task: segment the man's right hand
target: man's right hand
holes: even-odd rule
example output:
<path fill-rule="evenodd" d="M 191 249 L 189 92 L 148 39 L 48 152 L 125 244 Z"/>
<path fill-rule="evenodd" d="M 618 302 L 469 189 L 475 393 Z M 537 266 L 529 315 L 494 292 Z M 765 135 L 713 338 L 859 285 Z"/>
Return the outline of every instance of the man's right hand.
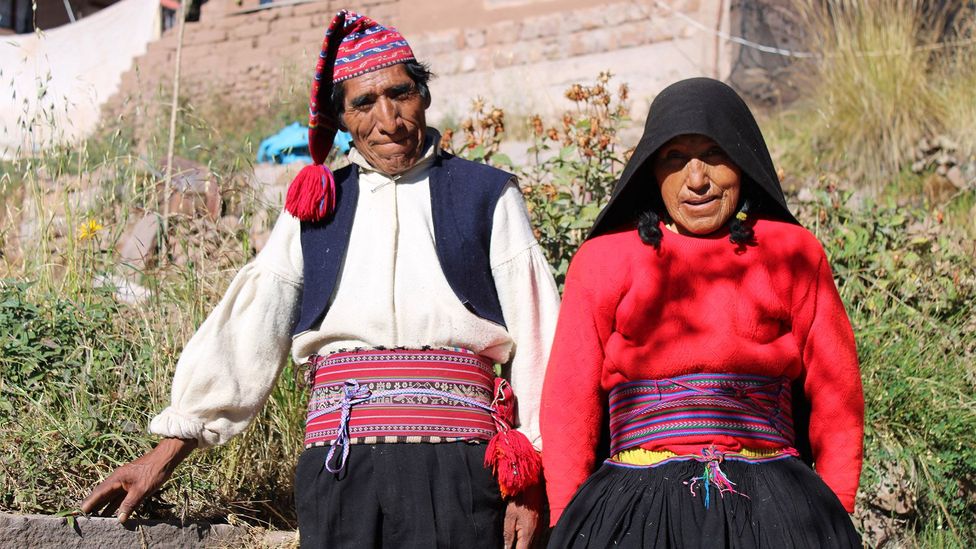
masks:
<path fill-rule="evenodd" d="M 98 510 L 102 516 L 116 514 L 120 522 L 125 522 L 135 508 L 141 503 L 144 498 L 158 490 L 171 475 L 174 470 L 197 446 L 197 441 L 174 438 L 165 438 L 154 449 L 133 461 L 118 468 L 95 488 L 92 492 L 81 504 L 81 511 L 87 514 Z"/>

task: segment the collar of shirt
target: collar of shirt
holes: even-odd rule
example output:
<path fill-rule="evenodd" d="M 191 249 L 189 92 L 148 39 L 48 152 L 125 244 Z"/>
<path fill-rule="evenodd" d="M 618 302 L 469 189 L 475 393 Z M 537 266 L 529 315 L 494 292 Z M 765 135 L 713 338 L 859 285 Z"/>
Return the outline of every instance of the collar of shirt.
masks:
<path fill-rule="evenodd" d="M 351 148 L 348 154 L 348 158 L 350 162 L 357 165 L 363 170 L 368 173 L 372 173 L 374 178 L 378 175 L 384 179 L 384 185 L 391 182 L 396 182 L 402 179 L 413 179 L 414 176 L 427 171 L 440 151 L 440 147 L 441 135 L 436 129 L 428 127 L 426 131 L 423 153 L 417 163 L 407 171 L 392 177 L 375 169 L 355 147 Z"/>

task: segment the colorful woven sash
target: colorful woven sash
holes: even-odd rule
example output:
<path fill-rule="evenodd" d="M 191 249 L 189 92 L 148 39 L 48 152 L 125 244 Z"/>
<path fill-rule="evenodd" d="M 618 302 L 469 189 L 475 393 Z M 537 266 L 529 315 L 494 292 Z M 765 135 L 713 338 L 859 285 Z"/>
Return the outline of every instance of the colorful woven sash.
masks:
<path fill-rule="evenodd" d="M 497 423 L 491 412 L 495 393 L 495 378 L 492 361 L 465 350 L 371 350 L 331 354 L 327 358 L 313 357 L 314 380 L 306 424 L 305 447 L 329 444 L 341 448 L 343 454 L 339 468 L 344 464 L 350 443 L 434 442 L 472 439 L 489 440 L 497 432 Z"/>
<path fill-rule="evenodd" d="M 640 380 L 617 385 L 609 394 L 611 443 L 611 455 L 650 443 L 680 438 L 726 436 L 734 437 L 746 447 L 768 448 L 771 444 L 781 448 L 792 448 L 794 442 L 790 383 L 789 378 L 734 374 L 690 374 L 662 380 Z"/>

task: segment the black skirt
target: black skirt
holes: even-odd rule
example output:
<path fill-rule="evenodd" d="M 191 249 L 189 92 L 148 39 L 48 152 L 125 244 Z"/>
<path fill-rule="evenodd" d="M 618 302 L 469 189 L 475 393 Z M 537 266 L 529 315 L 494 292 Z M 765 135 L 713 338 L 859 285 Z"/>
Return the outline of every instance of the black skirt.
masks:
<path fill-rule="evenodd" d="M 631 466 L 608 461 L 581 486 L 556 525 L 549 543 L 549 548 L 777 548 L 861 548 L 862 544 L 849 516 L 836 496 L 812 469 L 797 459 L 789 457 L 760 463 L 728 459 L 720 466 L 739 493 L 720 494 L 714 486 L 710 487 L 709 508 L 705 508 L 703 488 L 699 482 L 693 495 L 687 481 L 702 474 L 704 464 L 694 460 L 665 462 L 655 466 Z"/>

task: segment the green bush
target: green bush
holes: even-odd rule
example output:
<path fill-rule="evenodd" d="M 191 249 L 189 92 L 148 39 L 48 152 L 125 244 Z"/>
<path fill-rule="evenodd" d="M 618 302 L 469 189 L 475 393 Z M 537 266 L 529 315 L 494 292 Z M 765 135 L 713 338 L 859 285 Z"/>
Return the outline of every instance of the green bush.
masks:
<path fill-rule="evenodd" d="M 959 229 L 941 225 L 935 217 L 922 209 L 868 204 L 856 210 L 841 206 L 849 201 L 851 194 L 824 190 L 817 201 L 800 209 L 800 220 L 817 234 L 824 245 L 856 334 L 866 399 L 865 467 L 859 500 L 861 514 L 879 505 L 875 498 L 881 482 L 901 484 L 909 509 L 896 518 L 908 528 L 899 535 L 908 538 L 911 531 L 947 532 L 952 546 L 964 546 L 963 540 L 976 538 L 976 398 L 976 259 L 961 246 L 965 241 Z"/>

